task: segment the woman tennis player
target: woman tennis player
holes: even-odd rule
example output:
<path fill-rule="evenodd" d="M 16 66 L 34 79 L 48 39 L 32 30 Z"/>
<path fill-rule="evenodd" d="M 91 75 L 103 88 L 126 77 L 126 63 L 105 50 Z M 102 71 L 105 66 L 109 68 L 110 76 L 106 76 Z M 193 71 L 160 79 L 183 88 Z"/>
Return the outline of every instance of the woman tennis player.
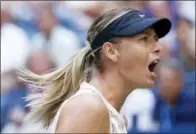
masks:
<path fill-rule="evenodd" d="M 167 18 L 151 18 L 147 17 L 141 12 L 137 10 L 127 9 L 116 9 L 106 12 L 97 18 L 88 31 L 87 39 L 90 45 L 79 51 L 65 66 L 50 73 L 39 76 L 28 71 L 22 71 L 22 78 L 38 88 L 48 88 L 40 94 L 29 96 L 30 105 L 32 109 L 29 115 L 32 119 L 44 120 L 44 126 L 48 126 L 51 133 L 127 133 L 125 121 L 119 112 L 128 94 L 136 88 L 148 88 L 152 86 L 156 77 L 154 70 L 156 65 L 159 61 L 160 47 L 157 43 L 158 39 L 166 35 L 170 31 L 171 23 Z"/>

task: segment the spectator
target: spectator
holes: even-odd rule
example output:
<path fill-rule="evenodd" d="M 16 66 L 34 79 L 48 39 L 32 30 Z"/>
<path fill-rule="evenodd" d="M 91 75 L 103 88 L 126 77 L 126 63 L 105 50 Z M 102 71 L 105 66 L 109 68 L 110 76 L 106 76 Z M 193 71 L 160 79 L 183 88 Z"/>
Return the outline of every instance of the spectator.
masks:
<path fill-rule="evenodd" d="M 83 12 L 88 16 L 94 19 L 102 12 L 103 12 L 103 11 L 105 7 L 104 2 L 98 1 L 89 1 L 91 2 L 87 1 L 66 1 L 66 4 L 74 10 L 79 10 L 77 11 Z"/>
<path fill-rule="evenodd" d="M 18 68 L 23 67 L 25 62 L 28 55 L 30 42 L 29 43 L 29 39 L 26 33 L 19 27 L 13 23 L 13 18 L 10 13 L 9 11 L 9 7 L 6 6 L 1 9 L 1 58 L 1 72 L 6 72 L 15 68 Z"/>
<path fill-rule="evenodd" d="M 23 97 L 27 97 L 26 96 L 28 92 L 28 88 L 23 84 L 17 80 L 16 70 L 13 70 L 9 72 L 7 72 L 7 74 L 3 74 L 8 76 L 13 79 L 8 79 L 7 82 L 11 82 L 9 86 L 3 88 L 7 88 L 2 92 L 1 93 L 1 132 L 17 132 L 17 131 L 21 126 L 23 122 L 23 119 L 28 110 L 25 106 L 27 103 L 25 102 Z M 3 82 L 5 82 L 4 80 Z M 5 77 L 4 78 L 5 80 Z"/>
<path fill-rule="evenodd" d="M 161 17 L 171 18 L 170 13 L 170 11 L 168 1 L 150 1 L 148 2 L 148 6 L 151 10 L 152 16 Z"/>
<path fill-rule="evenodd" d="M 45 51 L 40 51 L 40 50 L 38 51 L 32 51 L 31 55 L 29 56 L 27 61 L 26 63 L 26 67 L 31 71 L 36 74 L 43 74 L 55 68 L 56 68 L 56 64 L 55 61 L 53 61 Z M 38 89 L 34 89 L 34 87 L 29 88 L 31 89 L 30 92 L 37 92 L 38 90 L 38 92 L 42 91 Z"/>
<path fill-rule="evenodd" d="M 29 3 L 31 2 L 23 1 L 15 1 L 9 2 L 11 1 L 6 1 L 9 6 L 9 11 L 14 19 L 14 23 L 21 28 L 26 32 L 29 38 L 31 38 L 32 35 L 36 32 L 37 32 L 37 28 L 35 26 L 34 21 L 35 15 L 32 7 Z M 4 0 L 3 4 L 5 2 Z"/>
<path fill-rule="evenodd" d="M 109 1 L 111 2 L 105 1 L 105 10 L 109 10 L 117 8 L 130 8 L 137 9 L 141 11 L 145 11 L 145 10 L 147 6 L 147 1 Z"/>
<path fill-rule="evenodd" d="M 195 1 L 180 1 L 176 3 L 178 4 L 178 6 L 177 10 L 178 14 L 181 14 L 179 15 L 184 16 L 184 18 L 186 18 L 194 23 L 195 23 Z"/>
<path fill-rule="evenodd" d="M 34 73 L 39 74 L 43 74 L 47 72 L 56 67 L 56 63 L 48 56 L 46 52 L 42 51 L 33 51 L 29 57 L 26 64 L 26 67 Z M 41 122 L 27 121 L 25 119 L 20 129 L 20 133 L 46 133 L 46 130 L 41 127 L 42 126 Z M 42 90 L 36 89 L 33 87 L 32 86 L 29 90 L 30 93 L 42 92 Z"/>
<path fill-rule="evenodd" d="M 194 65 L 196 57 L 195 54 L 195 44 L 196 46 L 195 39 L 195 26 L 190 32 L 188 38 L 186 42 L 187 46 L 187 50 L 189 54 L 188 54 L 191 58 L 192 56 L 193 62 Z"/>
<path fill-rule="evenodd" d="M 174 41 L 175 46 L 171 49 L 171 53 L 172 53 L 174 57 L 179 58 L 181 58 L 182 59 L 184 55 L 182 54 L 184 53 L 183 50 L 186 50 L 186 41 L 188 40 L 189 32 L 193 29 L 195 29 L 194 24 L 195 26 L 195 23 L 193 19 L 191 19 L 191 17 L 187 15 L 185 15 L 185 13 L 180 10 L 177 15 L 176 20 L 177 18 L 176 23 L 176 30 L 175 43 Z"/>
<path fill-rule="evenodd" d="M 55 68 L 56 67 L 56 63 L 51 59 L 50 58 L 48 55 L 45 51 L 33 51 L 29 57 L 26 63 L 26 67 L 34 73 L 39 74 L 41 74 L 45 73 L 50 70 Z"/>
<path fill-rule="evenodd" d="M 14 71 L 12 70 L 10 70 L 6 72 L 1 72 L 1 94 L 2 96 L 3 92 L 7 92 L 5 91 L 9 90 L 17 84 L 15 83 L 17 83 L 15 78 L 13 74 Z"/>
<path fill-rule="evenodd" d="M 195 125 L 193 125 L 195 121 L 195 91 L 194 86 L 195 80 L 194 76 L 189 74 L 184 75 L 182 68 L 179 62 L 169 60 L 169 61 L 165 62 L 160 66 L 159 73 L 160 78 L 158 80 L 158 84 L 156 96 L 156 103 L 154 112 L 153 116 L 155 120 L 160 122 L 160 131 L 163 132 L 194 132 L 195 127 L 192 127 Z M 192 78 L 191 79 L 187 80 L 187 76 Z"/>
<path fill-rule="evenodd" d="M 72 31 L 76 34 L 79 39 L 81 46 L 82 47 L 86 45 L 86 41 L 87 31 L 90 26 L 92 23 L 92 18 L 91 18 L 84 13 L 83 11 L 79 10 L 74 10 L 73 6 L 72 8 L 67 2 L 69 1 L 62 1 L 60 2 L 55 4 L 54 8 L 54 14 L 58 17 L 59 21 L 60 24 L 64 27 Z M 78 21 L 79 20 L 81 21 Z"/>
<path fill-rule="evenodd" d="M 124 113 L 128 121 L 128 129 L 129 133 L 144 132 L 154 132 L 158 131 L 159 127 L 159 124 L 153 120 L 152 115 L 153 110 L 155 103 L 155 98 L 153 93 L 152 90 L 148 89 L 135 89 L 126 99 L 125 103 L 122 108 L 121 112 Z"/>
<path fill-rule="evenodd" d="M 1 111 L 2 109 L 1 116 L 1 126 L 3 129 L 2 131 L 6 133 L 7 132 L 40 132 L 45 131 L 41 129 L 39 124 L 35 124 L 32 122 L 25 122 L 24 124 L 24 118 L 28 112 L 29 109 L 25 107 L 27 103 L 24 99 L 29 93 L 30 92 L 35 92 L 40 91 L 32 88 L 31 90 L 25 85 L 19 81 L 17 81 L 17 78 L 16 71 L 12 71 L 12 75 L 17 83 L 17 84 L 11 87 L 10 88 L 10 89 L 5 91 L 1 96 Z M 55 64 L 49 57 L 45 52 L 39 51 L 34 51 L 36 52 L 32 52 L 28 59 L 26 64 L 27 68 L 31 70 L 33 72 L 38 74 L 42 74 L 54 68 L 55 68 Z"/>
<path fill-rule="evenodd" d="M 33 49 L 41 49 L 47 52 L 53 60 L 55 60 L 57 64 L 57 66 L 61 66 L 65 64 L 69 58 L 73 56 L 73 55 L 80 47 L 79 41 L 76 35 L 71 31 L 65 28 L 58 24 L 57 18 L 54 15 L 52 11 L 51 7 L 42 7 L 37 13 L 37 24 L 41 32 L 35 35 L 32 40 L 33 45 Z"/>
<path fill-rule="evenodd" d="M 149 89 L 136 89 L 129 95 L 122 109 L 128 119 L 128 128 L 130 133 L 146 132 L 168 131 L 174 133 L 185 132 L 183 133 L 195 132 L 196 113 L 195 112 L 195 51 L 195 1 L 105 1 L 85 1 L 81 2 L 77 1 L 52 1 L 48 2 L 42 1 L 2 1 L 1 4 L 1 92 L 1 132 L 8 133 L 16 132 L 21 133 L 32 133 L 45 133 L 46 131 L 40 128 L 41 124 L 32 122 L 24 122 L 24 116 L 28 113 L 29 109 L 25 108 L 26 103 L 22 97 L 26 97 L 29 92 L 42 92 L 39 90 L 33 90 L 22 83 L 18 81 L 15 68 L 20 68 L 25 66 L 36 74 L 41 74 L 51 69 L 64 65 L 71 56 L 79 49 L 85 45 L 87 29 L 98 14 L 106 10 L 110 10 L 114 8 L 121 8 L 126 7 L 139 9 L 145 12 L 146 16 L 167 17 L 172 21 L 172 30 L 167 36 L 159 41 L 162 46 L 162 59 L 168 60 L 159 66 L 161 76 L 157 81 L 153 90 Z M 177 57 L 177 61 L 172 59 Z"/>

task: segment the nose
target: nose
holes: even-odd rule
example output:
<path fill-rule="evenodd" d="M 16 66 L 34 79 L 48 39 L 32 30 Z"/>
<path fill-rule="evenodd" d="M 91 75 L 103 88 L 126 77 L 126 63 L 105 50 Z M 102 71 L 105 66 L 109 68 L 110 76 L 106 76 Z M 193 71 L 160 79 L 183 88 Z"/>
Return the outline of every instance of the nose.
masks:
<path fill-rule="evenodd" d="M 156 43 L 156 45 L 153 51 L 154 54 L 159 55 L 160 55 L 162 49 L 162 45 L 161 47 L 160 43 Z"/>

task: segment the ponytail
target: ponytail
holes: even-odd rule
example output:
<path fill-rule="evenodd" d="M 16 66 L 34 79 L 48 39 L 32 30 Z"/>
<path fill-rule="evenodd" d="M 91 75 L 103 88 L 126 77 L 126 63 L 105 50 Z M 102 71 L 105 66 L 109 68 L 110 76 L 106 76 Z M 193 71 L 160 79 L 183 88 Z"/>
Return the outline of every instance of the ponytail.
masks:
<path fill-rule="evenodd" d="M 32 86 L 38 89 L 44 89 L 42 93 L 31 94 L 26 98 L 29 103 L 27 106 L 31 107 L 31 110 L 27 117 L 27 119 L 36 119 L 36 121 L 43 119 L 44 127 L 48 126 L 55 115 L 62 102 L 67 99 L 75 93 L 76 93 L 80 86 L 81 82 L 85 80 L 85 70 L 90 66 L 89 61 L 91 56 L 89 56 L 91 50 L 89 46 L 82 49 L 72 57 L 64 67 L 57 69 L 54 71 L 50 73 L 42 75 L 38 75 L 31 72 L 27 70 L 20 70 L 20 78 Z"/>

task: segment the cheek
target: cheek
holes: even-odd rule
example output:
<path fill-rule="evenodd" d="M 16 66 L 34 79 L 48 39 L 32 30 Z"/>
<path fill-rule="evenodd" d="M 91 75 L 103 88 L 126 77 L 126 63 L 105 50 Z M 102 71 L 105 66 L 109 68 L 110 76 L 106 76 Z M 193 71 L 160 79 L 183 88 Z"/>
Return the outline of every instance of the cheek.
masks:
<path fill-rule="evenodd" d="M 148 64 L 149 53 L 147 49 L 139 47 L 130 47 L 132 48 L 127 48 L 124 52 L 120 54 L 120 64 L 122 68 L 132 70 L 130 69 L 138 70 L 138 69 L 146 67 Z"/>

